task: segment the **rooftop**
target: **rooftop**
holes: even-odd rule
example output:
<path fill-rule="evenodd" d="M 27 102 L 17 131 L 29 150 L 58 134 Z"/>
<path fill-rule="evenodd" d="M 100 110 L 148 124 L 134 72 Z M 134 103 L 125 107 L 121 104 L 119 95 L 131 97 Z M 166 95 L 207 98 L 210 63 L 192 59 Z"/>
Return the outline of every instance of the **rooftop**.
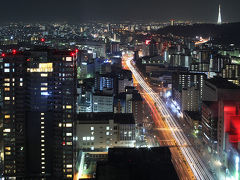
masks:
<path fill-rule="evenodd" d="M 224 89 L 240 89 L 240 87 L 236 85 L 231 82 L 228 81 L 228 80 L 221 77 L 215 77 L 211 79 L 206 79 L 206 82 L 208 82 L 217 87 L 217 88 Z"/>

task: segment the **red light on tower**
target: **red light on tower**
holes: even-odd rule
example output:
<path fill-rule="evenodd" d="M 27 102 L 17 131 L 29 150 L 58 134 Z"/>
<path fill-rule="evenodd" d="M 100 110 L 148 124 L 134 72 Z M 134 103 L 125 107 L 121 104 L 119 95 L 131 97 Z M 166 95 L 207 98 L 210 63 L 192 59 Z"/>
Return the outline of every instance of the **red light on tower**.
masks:
<path fill-rule="evenodd" d="M 2 53 L 1 56 L 4 57 L 7 55 L 4 53 Z"/>
<path fill-rule="evenodd" d="M 14 48 L 12 51 L 13 54 L 16 54 L 17 52 Z"/>
<path fill-rule="evenodd" d="M 28 63 L 30 60 L 31 59 L 27 59 Z"/>
<path fill-rule="evenodd" d="M 41 42 L 45 42 L 45 39 L 43 38 L 40 39 Z"/>
<path fill-rule="evenodd" d="M 77 53 L 80 51 L 77 49 L 74 51 Z"/>
<path fill-rule="evenodd" d="M 74 54 L 72 51 L 71 56 L 75 56 L 75 52 Z"/>

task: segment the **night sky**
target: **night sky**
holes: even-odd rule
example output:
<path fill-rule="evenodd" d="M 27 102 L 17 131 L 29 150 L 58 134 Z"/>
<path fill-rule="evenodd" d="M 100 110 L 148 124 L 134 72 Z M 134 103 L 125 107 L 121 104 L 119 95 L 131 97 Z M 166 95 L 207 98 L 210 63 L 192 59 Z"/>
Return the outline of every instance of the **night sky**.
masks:
<path fill-rule="evenodd" d="M 168 21 L 169 19 L 198 21 L 213 22 L 217 22 L 218 4 L 222 4 L 223 21 L 228 22 L 240 22 L 240 14 L 239 10 L 240 4 L 240 0 L 0 0 L 1 9 L 0 12 L 0 22 L 19 21 L 31 22 L 42 21 L 66 21 L 75 23 L 82 22 L 89 20 L 118 21 L 131 20 L 160 21 L 158 22 Z"/>

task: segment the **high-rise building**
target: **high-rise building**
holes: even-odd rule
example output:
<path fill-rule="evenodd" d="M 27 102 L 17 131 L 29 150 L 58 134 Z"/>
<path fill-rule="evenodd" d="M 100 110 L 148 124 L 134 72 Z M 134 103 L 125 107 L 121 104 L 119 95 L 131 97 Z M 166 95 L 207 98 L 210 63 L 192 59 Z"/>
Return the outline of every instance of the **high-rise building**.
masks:
<path fill-rule="evenodd" d="M 219 11 L 218 16 L 218 20 L 217 24 L 222 24 L 221 10 L 221 5 L 219 5 Z"/>
<path fill-rule="evenodd" d="M 206 77 L 206 75 L 202 73 L 193 73 L 185 72 L 182 72 L 178 73 L 173 73 L 172 78 L 172 91 L 173 99 L 178 103 L 176 104 L 180 105 L 181 110 L 194 111 L 198 109 L 200 110 L 201 108 L 202 97 L 204 80 Z"/>
<path fill-rule="evenodd" d="M 240 115 L 240 87 L 220 77 L 216 77 L 212 79 L 207 79 L 204 84 L 203 93 L 203 113 L 202 117 L 203 129 L 203 139 L 213 152 L 216 151 L 225 167 L 229 169 L 230 173 L 233 173 L 233 169 L 229 166 L 235 161 L 235 157 L 231 157 L 231 150 L 235 149 L 238 153 L 239 151 L 240 134 L 238 130 L 239 129 Z"/>
<path fill-rule="evenodd" d="M 45 49 L 39 50 L 20 52 L 16 54 L 6 54 L 6 56 L 0 59 L 0 66 L 4 68 L 1 71 L 1 89 L 3 92 L 3 107 L 1 111 L 3 115 L 3 134 L 4 156 L 4 177 L 8 178 L 13 177 L 19 179 L 38 179 L 42 178 L 53 179 L 72 179 L 74 171 L 74 143 L 73 139 L 74 129 L 74 117 L 76 89 L 76 69 L 75 63 L 76 55 L 70 52 Z"/>

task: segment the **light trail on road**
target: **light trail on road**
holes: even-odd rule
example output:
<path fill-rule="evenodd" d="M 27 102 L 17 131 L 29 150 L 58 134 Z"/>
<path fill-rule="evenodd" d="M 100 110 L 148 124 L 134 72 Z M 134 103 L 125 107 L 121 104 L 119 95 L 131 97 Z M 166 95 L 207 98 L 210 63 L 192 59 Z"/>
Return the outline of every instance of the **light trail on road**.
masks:
<path fill-rule="evenodd" d="M 133 75 L 139 84 L 150 97 L 151 97 L 159 111 L 160 111 L 165 120 L 165 121 L 170 129 L 173 136 L 188 163 L 192 170 L 196 178 L 196 179 L 203 180 L 212 180 L 214 179 L 207 169 L 195 150 L 191 145 L 191 144 L 188 139 L 185 135 L 183 131 L 174 131 L 174 129 L 181 129 L 181 128 L 177 121 L 173 116 L 166 106 L 166 105 L 162 100 L 158 94 L 154 92 L 150 86 L 146 83 L 144 79 L 136 69 L 131 63 L 131 58 L 126 59 L 126 63 L 130 70 L 132 71 Z"/>

